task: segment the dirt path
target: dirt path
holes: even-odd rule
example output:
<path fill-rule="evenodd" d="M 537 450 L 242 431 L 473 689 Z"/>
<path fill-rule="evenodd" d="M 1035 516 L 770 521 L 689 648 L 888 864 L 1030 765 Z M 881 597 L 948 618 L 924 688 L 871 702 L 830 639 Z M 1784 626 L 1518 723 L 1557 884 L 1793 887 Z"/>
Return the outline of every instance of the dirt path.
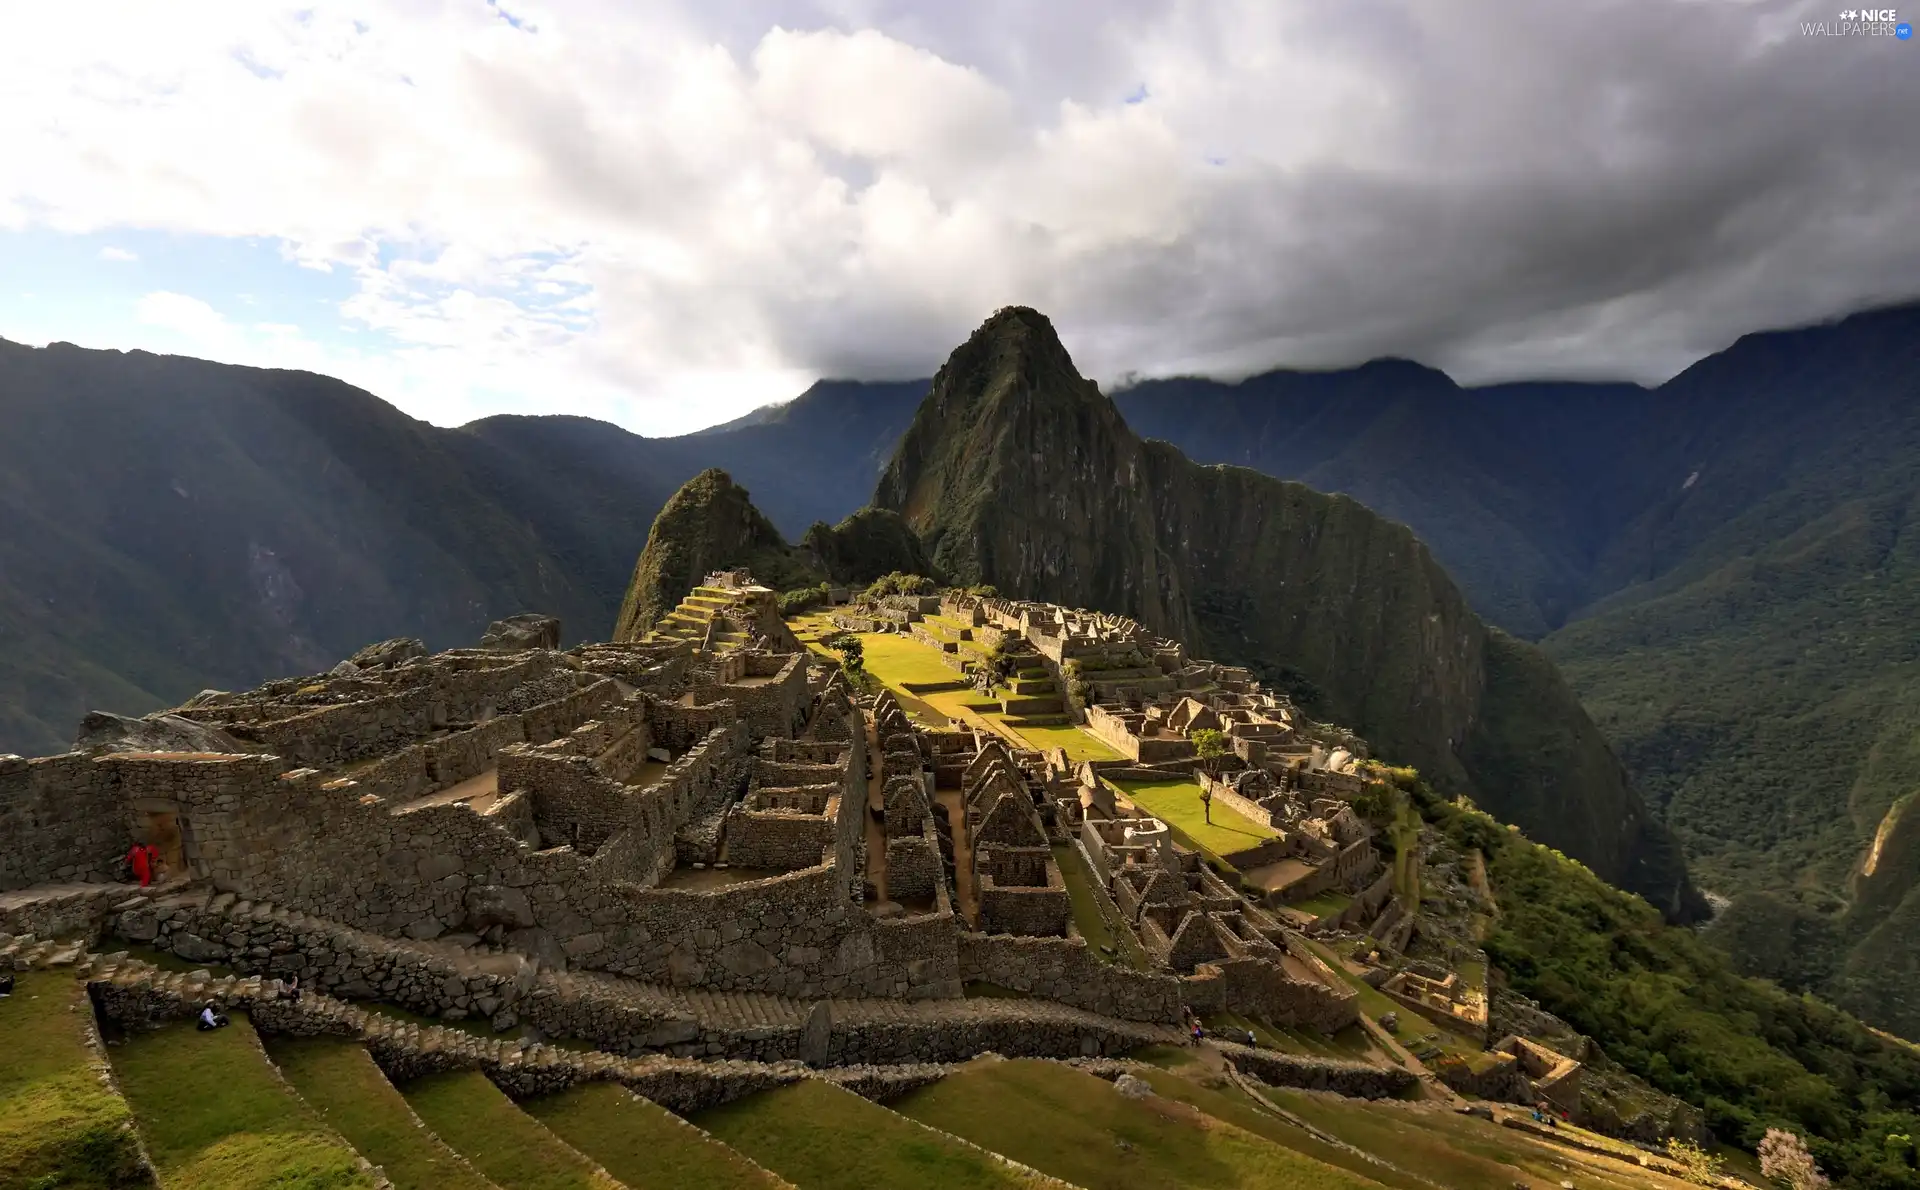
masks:
<path fill-rule="evenodd" d="M 879 745 L 876 726 L 871 717 L 863 714 L 863 720 L 869 766 L 866 796 L 865 835 L 867 850 L 866 879 L 874 887 L 878 901 L 887 901 L 887 842 L 884 824 L 875 820 L 873 811 L 877 809 L 884 815 L 884 757 Z"/>
<path fill-rule="evenodd" d="M 936 789 L 936 799 L 947 811 L 954 851 L 956 888 L 959 895 L 959 908 L 971 928 L 978 928 L 979 917 L 977 895 L 974 885 L 970 833 L 963 792 L 956 789 Z"/>

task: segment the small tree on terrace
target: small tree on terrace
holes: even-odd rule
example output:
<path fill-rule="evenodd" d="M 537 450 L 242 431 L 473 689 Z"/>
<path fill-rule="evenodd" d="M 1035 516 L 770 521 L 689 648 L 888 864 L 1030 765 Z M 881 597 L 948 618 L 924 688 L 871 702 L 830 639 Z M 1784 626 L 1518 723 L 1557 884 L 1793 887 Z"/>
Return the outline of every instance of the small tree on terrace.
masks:
<path fill-rule="evenodd" d="M 1196 749 L 1196 756 L 1202 760 L 1216 760 L 1227 755 L 1232 751 L 1226 735 L 1217 729 L 1204 728 L 1194 732 L 1191 737 Z"/>
<path fill-rule="evenodd" d="M 1819 1170 L 1803 1139 L 1797 1133 L 1777 1128 L 1769 1128 L 1757 1151 L 1763 1175 L 1792 1190 L 1823 1190 L 1831 1184 Z"/>

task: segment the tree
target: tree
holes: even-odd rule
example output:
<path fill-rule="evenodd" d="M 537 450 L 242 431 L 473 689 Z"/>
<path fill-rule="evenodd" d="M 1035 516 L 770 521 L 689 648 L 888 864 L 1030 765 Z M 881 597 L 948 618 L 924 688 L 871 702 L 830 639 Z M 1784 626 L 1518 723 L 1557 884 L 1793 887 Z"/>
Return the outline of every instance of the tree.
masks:
<path fill-rule="evenodd" d="M 1822 1190 L 1830 1184 L 1828 1179 L 1820 1172 L 1804 1141 L 1796 1132 L 1769 1127 L 1757 1150 L 1762 1173 L 1791 1190 Z"/>
<path fill-rule="evenodd" d="M 1203 728 L 1194 732 L 1191 737 L 1196 749 L 1196 755 L 1203 760 L 1218 759 L 1228 754 L 1231 750 L 1227 737 L 1219 729 Z"/>
<path fill-rule="evenodd" d="M 1699 1145 L 1677 1137 L 1672 1137 L 1667 1140 L 1667 1154 L 1684 1168 L 1684 1180 L 1699 1185 L 1716 1185 L 1721 1175 L 1720 1170 L 1723 1159 L 1708 1152 Z"/>

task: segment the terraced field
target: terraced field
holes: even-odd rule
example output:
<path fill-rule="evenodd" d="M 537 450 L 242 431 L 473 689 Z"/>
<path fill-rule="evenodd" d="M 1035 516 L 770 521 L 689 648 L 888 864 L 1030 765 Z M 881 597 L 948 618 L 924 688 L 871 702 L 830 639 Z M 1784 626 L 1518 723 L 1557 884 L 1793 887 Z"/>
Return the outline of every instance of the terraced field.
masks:
<path fill-rule="evenodd" d="M 268 1041 L 268 1054 L 303 1098 L 321 1112 L 322 1118 L 370 1161 L 379 1165 L 398 1190 L 417 1187 L 421 1190 L 492 1190 L 493 1185 L 427 1128 L 361 1045 L 337 1038 L 281 1038 Z"/>
<path fill-rule="evenodd" d="M 894 1103 L 896 1111 L 993 1149 L 1087 1190 L 1166 1190 L 1200 1186 L 1242 1190 L 1368 1190 L 1378 1184 L 1170 1099 L 1129 1099 L 1098 1078 L 1053 1062 L 985 1060 Z"/>
<path fill-rule="evenodd" d="M 247 1018 L 235 1014 L 229 1027 L 204 1033 L 183 1022 L 132 1035 L 111 1049 L 113 1067 L 163 1185 L 198 1190 L 233 1190 L 270 1185 L 328 1190 L 376 1185 L 351 1148 L 277 1073 Z"/>
<path fill-rule="evenodd" d="M 994 1160 L 990 1155 L 829 1084 L 808 1081 L 766 1092 L 694 1116 L 694 1121 L 723 1141 L 805 1190 L 866 1190 L 873 1187 L 936 1187 L 955 1190 L 1013 1190 L 1047 1185 Z"/>
<path fill-rule="evenodd" d="M 13 995 L 0 1001 L 0 1121 L 0 1187 L 54 1185 L 82 1190 L 127 1184 L 139 1171 L 138 1148 L 127 1103 L 98 1077 L 97 1056 L 87 1043 L 91 1011 L 84 985 L 62 971 L 30 971 L 19 974 Z"/>
<path fill-rule="evenodd" d="M 617 1190 L 622 1184 L 519 1107 L 477 1070 L 429 1076 L 407 1083 L 401 1089 L 409 1105 L 437 1135 L 504 1190 Z"/>
<path fill-rule="evenodd" d="M 613 1084 L 595 1083 L 523 1102 L 521 1106 L 562 1140 L 595 1161 L 633 1190 L 676 1190 L 683 1187 L 700 1187 L 704 1190 L 770 1190 L 787 1184 L 667 1111 Z"/>

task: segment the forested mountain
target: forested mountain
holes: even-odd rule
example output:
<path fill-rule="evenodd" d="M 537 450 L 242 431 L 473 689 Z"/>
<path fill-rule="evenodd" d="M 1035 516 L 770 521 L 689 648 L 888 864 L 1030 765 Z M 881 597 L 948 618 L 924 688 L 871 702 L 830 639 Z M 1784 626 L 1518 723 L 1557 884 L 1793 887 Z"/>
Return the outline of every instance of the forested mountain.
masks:
<path fill-rule="evenodd" d="M 1416 765 L 1443 789 L 1471 794 L 1488 808 L 1684 920 L 1699 909 L 1675 845 L 1629 784 L 1623 771 L 1552 665 L 1537 649 L 1482 623 L 1432 555 L 1408 530 L 1348 498 L 1332 497 L 1243 468 L 1199 466 L 1164 443 L 1144 442 L 1130 430 L 1112 401 L 1079 375 L 1047 319 L 1031 309 L 999 311 L 948 359 L 881 479 L 874 506 L 899 512 L 921 536 L 936 568 L 954 583 L 989 583 L 1012 595 L 1128 613 L 1208 656 L 1250 665 L 1305 695 L 1318 713 L 1356 729 L 1394 762 Z"/>
<path fill-rule="evenodd" d="M 1393 361 L 1335 373 L 1273 373 L 1230 386 L 1202 380 L 1155 381 L 1116 396 L 1131 423 L 1206 460 L 1235 461 L 1352 496 L 1409 524 L 1494 622 L 1543 641 L 1653 803 L 1679 833 L 1705 886 L 1737 900 L 1719 931 L 1748 969 L 1826 992 L 1911 1036 L 1920 1032 L 1920 901 L 1908 899 L 1920 874 L 1920 823 L 1904 813 L 1920 782 L 1920 551 L 1920 307 L 1858 314 L 1835 325 L 1748 336 L 1654 390 L 1556 383 L 1461 390 L 1437 372 Z"/>
<path fill-rule="evenodd" d="M 0 732 L 0 752 L 41 753 L 62 750 L 89 708 L 136 714 L 180 701 L 205 687 L 244 688 L 273 676 L 324 669 L 371 639 L 417 634 L 436 649 L 475 641 L 489 619 L 531 609 L 560 616 L 570 640 L 608 636 L 648 528 L 672 491 L 717 462 L 763 493 L 780 526 L 796 538 L 817 518 L 837 520 L 866 499 L 882 460 L 924 387 L 823 383 L 755 425 L 681 439 L 645 439 L 605 423 L 579 417 L 492 417 L 452 431 L 413 420 L 372 395 L 327 377 L 134 352 L 90 351 L 59 343 L 42 349 L 0 344 Z"/>

